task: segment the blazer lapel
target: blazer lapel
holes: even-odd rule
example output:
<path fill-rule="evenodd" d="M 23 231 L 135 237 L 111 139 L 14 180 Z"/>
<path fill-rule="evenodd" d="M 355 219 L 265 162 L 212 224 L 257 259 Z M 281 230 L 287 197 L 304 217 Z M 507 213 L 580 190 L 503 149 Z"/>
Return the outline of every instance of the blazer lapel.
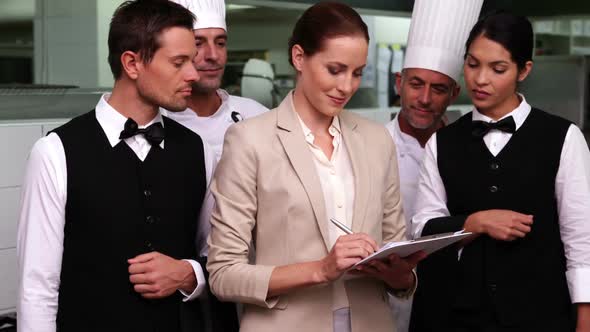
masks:
<path fill-rule="evenodd" d="M 312 207 L 318 226 L 328 252 L 330 249 L 330 239 L 328 225 L 328 220 L 326 216 L 323 193 L 311 152 L 309 150 L 292 104 L 292 91 L 278 107 L 277 118 L 278 135 L 281 142 L 290 162 L 304 187 Z"/>
<path fill-rule="evenodd" d="M 362 135 L 358 132 L 356 122 L 352 116 L 347 111 L 343 111 L 340 116 L 343 138 L 350 158 L 355 179 L 355 193 L 353 209 L 352 228 L 354 233 L 362 231 L 367 207 L 369 203 L 370 186 L 371 186 L 370 174 L 367 163 L 367 158 Z"/>

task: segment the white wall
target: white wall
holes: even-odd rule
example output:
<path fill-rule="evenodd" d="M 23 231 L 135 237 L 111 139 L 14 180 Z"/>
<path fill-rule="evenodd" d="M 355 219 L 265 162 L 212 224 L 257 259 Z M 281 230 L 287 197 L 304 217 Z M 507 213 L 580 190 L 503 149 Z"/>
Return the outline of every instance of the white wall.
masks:
<path fill-rule="evenodd" d="M 393 43 L 406 44 L 409 31 L 410 23 L 410 18 L 404 17 L 397 17 L 375 16 L 375 36 L 376 42 L 381 43 Z"/>
<path fill-rule="evenodd" d="M 107 58 L 108 58 L 108 35 L 110 23 L 113 14 L 116 9 L 123 1 L 121 0 L 100 0 L 97 4 L 97 43 L 98 75 L 97 86 L 102 87 L 113 87 L 114 81 Z"/>
<path fill-rule="evenodd" d="M 113 79 L 107 62 L 108 50 L 107 41 L 110 19 L 114 11 L 123 0 L 36 0 L 37 9 L 35 15 L 35 75 L 37 83 L 60 84 L 72 84 L 84 87 L 112 87 Z M 268 52 L 269 60 L 274 65 L 278 75 L 286 75 L 294 73 L 288 63 L 287 42 L 295 22 L 285 22 L 269 26 L 254 22 L 229 25 L 229 50 L 264 50 Z M 375 16 L 374 21 L 374 42 L 379 43 L 398 43 L 405 44 L 409 30 L 410 18 Z"/>
<path fill-rule="evenodd" d="M 35 9 L 35 0 L 1 0 L 0 7 L 1 7 L 0 14 L 0 22 L 30 21 L 34 15 Z"/>
<path fill-rule="evenodd" d="M 35 82 L 43 84 L 71 84 L 83 87 L 96 87 L 98 82 L 97 39 L 97 0 L 37 0 L 34 23 L 35 67 Z"/>
<path fill-rule="evenodd" d="M 15 311 L 17 296 L 17 287 L 16 244 L 17 222 L 19 212 L 20 190 L 26 162 L 29 152 L 35 141 L 46 133 L 45 126 L 55 126 L 55 122 L 51 121 L 35 123 L 19 122 L 9 122 L 0 122 L 0 139 L 4 142 L 11 142 L 15 144 L 6 144 L 0 145 L 0 154 L 4 156 L 4 161 L 0 178 L 0 299 L 0 314 L 11 312 Z"/>

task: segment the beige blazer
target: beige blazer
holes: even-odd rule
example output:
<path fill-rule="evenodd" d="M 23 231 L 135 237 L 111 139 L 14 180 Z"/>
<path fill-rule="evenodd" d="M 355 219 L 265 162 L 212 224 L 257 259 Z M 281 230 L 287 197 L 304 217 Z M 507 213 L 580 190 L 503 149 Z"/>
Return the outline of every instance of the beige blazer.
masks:
<path fill-rule="evenodd" d="M 318 260 L 328 255 L 329 231 L 322 190 L 312 157 L 289 95 L 278 108 L 230 127 L 226 134 L 222 155 L 211 186 L 216 202 L 211 221 L 212 227 L 209 242 L 209 257 L 207 267 L 210 273 L 209 281 L 213 292 L 222 300 L 245 303 L 241 323 L 241 331 L 250 332 L 302 331 L 333 332 L 332 284 L 325 284 L 299 290 L 274 298 L 266 298 L 271 273 L 275 266 Z M 355 177 L 355 195 L 352 231 L 367 233 L 378 242 L 404 239 L 405 224 L 399 190 L 398 172 L 394 145 L 385 127 L 344 110 L 340 116 L 341 130 L 351 161 Z M 372 278 L 355 278 L 345 282 L 346 293 L 350 304 L 352 331 L 391 332 L 395 330 L 384 283 Z M 249 263 L 250 243 L 255 246 L 255 257 Z"/>

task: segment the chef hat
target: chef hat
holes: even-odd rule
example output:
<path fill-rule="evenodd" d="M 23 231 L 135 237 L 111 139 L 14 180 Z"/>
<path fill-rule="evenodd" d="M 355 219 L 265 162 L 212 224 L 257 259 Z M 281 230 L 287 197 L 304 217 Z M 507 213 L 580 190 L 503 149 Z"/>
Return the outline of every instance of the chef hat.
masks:
<path fill-rule="evenodd" d="M 171 0 L 183 6 L 192 12 L 196 18 L 193 29 L 216 28 L 227 30 L 225 19 L 225 5 L 224 0 Z"/>
<path fill-rule="evenodd" d="M 484 0 L 416 0 L 414 4 L 403 68 L 423 68 L 443 73 L 458 82 L 462 68 L 465 49 L 465 43 L 471 30 L 478 18 Z"/>

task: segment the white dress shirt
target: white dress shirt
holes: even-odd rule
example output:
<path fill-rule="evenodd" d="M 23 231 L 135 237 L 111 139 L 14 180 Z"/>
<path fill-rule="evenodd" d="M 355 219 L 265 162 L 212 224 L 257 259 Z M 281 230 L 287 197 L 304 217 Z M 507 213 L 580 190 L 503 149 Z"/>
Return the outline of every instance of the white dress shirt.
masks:
<path fill-rule="evenodd" d="M 325 205 L 327 219 L 334 218 L 351 228 L 354 202 L 355 179 L 351 161 L 342 136 L 338 117 L 334 117 L 330 127 L 329 132 L 332 137 L 333 152 L 330 159 L 326 156 L 321 148 L 314 144 L 315 136 L 300 118 L 299 119 L 308 146 L 313 155 L 313 159 L 321 186 Z M 348 309 L 349 305 L 344 286 L 343 277 L 333 282 L 333 311 L 344 308 Z M 327 223 L 330 236 L 330 248 L 333 246 L 339 237 L 346 234 L 340 229 L 328 220 L 323 221 L 318 221 Z"/>
<path fill-rule="evenodd" d="M 17 309 L 18 317 L 18 331 L 44 332 L 55 331 L 63 247 L 65 216 L 65 209 L 67 198 L 67 171 L 64 147 L 58 135 L 52 133 L 37 141 L 33 147 L 27 165 L 21 195 L 21 210 L 17 238 L 17 246 L 18 266 L 20 278 Z M 96 106 L 96 117 L 112 147 L 120 142 L 119 136 L 127 119 L 108 104 L 109 94 L 104 94 Z M 143 135 L 137 135 L 123 140 L 143 162 L 152 147 Z M 198 227 L 197 244 L 199 252 L 206 251 L 206 241 L 202 240 L 206 231 L 212 206 L 205 204 L 202 209 Z M 206 285 L 203 269 L 196 261 L 188 260 L 193 267 L 197 281 L 197 286 L 192 294 L 184 294 L 184 301 L 195 299 L 202 293 Z M 204 143 L 206 174 L 207 185 L 209 184 L 216 161 L 212 150 Z M 159 113 L 152 121 L 140 128 L 144 128 L 156 122 L 162 122 L 162 117 Z M 160 147 L 165 148 L 165 141 L 161 141 Z M 82 302 L 84 294 L 79 294 Z"/>
<path fill-rule="evenodd" d="M 411 219 L 416 212 L 415 206 L 420 170 L 424 156 L 425 149 L 420 144 L 416 138 L 401 131 L 399 124 L 399 112 L 394 119 L 385 125 L 391 135 L 396 146 L 400 183 L 400 191 L 402 198 L 403 209 L 406 220 L 406 238 L 412 238 L 411 229 Z"/>
<path fill-rule="evenodd" d="M 315 166 L 321 185 L 324 196 L 326 212 L 329 218 L 334 218 L 351 228 L 353 211 L 354 195 L 354 175 L 346 147 L 341 135 L 340 127 L 338 118 L 334 117 L 331 125 L 329 128 L 329 132 L 332 137 L 333 152 L 330 159 L 326 156 L 321 148 L 314 144 L 315 136 L 307 126 L 299 119 L 309 148 L 312 153 Z M 347 235 L 342 230 L 327 220 L 330 237 L 330 247 L 332 247 L 340 236 Z"/>
<path fill-rule="evenodd" d="M 252 99 L 230 95 L 224 90 L 218 88 L 217 93 L 222 102 L 218 110 L 212 115 L 208 117 L 199 117 L 192 109 L 188 108 L 184 111 L 180 112 L 173 112 L 163 109 L 162 114 L 176 121 L 200 135 L 209 145 L 215 153 L 216 161 L 219 161 L 222 151 L 225 132 L 229 126 L 235 122 L 232 118 L 232 112 L 236 112 L 240 115 L 235 115 L 241 120 L 253 117 L 269 110 L 265 107 Z"/>
<path fill-rule="evenodd" d="M 564 245 L 567 267 L 566 275 L 570 294 L 573 303 L 585 303 L 590 302 L 590 248 L 590 154 L 587 143 L 582 133 L 578 127 L 572 124 L 567 131 L 561 154 L 559 167 L 555 181 L 555 192 L 557 203 L 561 239 Z M 427 143 L 423 166 L 420 173 L 419 188 L 416 203 L 417 214 L 413 218 L 412 223 L 413 227 L 412 232 L 414 237 L 419 237 L 425 224 L 431 219 L 450 215 L 446 205 L 447 201 L 446 192 L 438 169 L 437 158 L 437 141 L 435 133 Z M 485 144 L 491 153 L 495 156 L 501 151 L 511 138 L 512 134 L 496 130 L 492 130 L 484 136 Z M 517 108 L 502 118 L 513 116 L 517 131 L 526 120 L 531 111 L 531 107 L 526 101 L 524 96 L 520 95 L 522 101 Z M 497 122 L 473 109 L 473 120 L 480 120 L 488 122 Z"/>

